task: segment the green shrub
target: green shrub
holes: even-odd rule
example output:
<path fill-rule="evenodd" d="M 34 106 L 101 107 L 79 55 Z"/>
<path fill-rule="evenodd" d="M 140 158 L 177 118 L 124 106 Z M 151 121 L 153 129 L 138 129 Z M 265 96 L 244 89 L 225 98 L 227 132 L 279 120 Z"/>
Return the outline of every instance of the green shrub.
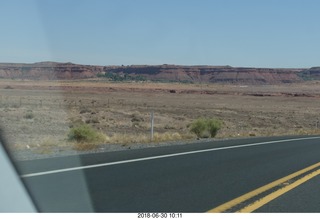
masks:
<path fill-rule="evenodd" d="M 34 117 L 34 115 L 32 111 L 28 111 L 24 116 L 25 119 L 33 119 Z"/>
<path fill-rule="evenodd" d="M 79 126 L 71 128 L 68 134 L 68 138 L 69 140 L 78 142 L 103 143 L 105 140 L 105 136 L 101 133 L 98 132 L 90 126 L 85 124 Z"/>
<path fill-rule="evenodd" d="M 190 129 L 191 132 L 197 135 L 197 137 L 201 138 L 203 135 L 206 129 L 206 120 L 202 118 L 200 118 L 198 119 L 191 124 Z"/>
<path fill-rule="evenodd" d="M 221 127 L 221 122 L 219 120 L 213 119 L 211 119 L 207 121 L 207 128 L 212 138 L 216 136 L 218 131 Z"/>
<path fill-rule="evenodd" d="M 200 138 L 215 137 L 218 131 L 221 127 L 221 123 L 219 120 L 215 119 L 209 119 L 199 118 L 190 125 L 190 131 L 195 134 L 196 134 L 198 138 Z"/>
<path fill-rule="evenodd" d="M 15 89 L 9 85 L 8 85 L 3 89 Z"/>

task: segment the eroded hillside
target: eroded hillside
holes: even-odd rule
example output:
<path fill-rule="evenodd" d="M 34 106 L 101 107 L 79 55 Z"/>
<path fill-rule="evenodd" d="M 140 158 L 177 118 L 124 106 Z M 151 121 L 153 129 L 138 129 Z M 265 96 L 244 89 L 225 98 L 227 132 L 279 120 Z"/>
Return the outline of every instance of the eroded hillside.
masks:
<path fill-rule="evenodd" d="M 314 67 L 309 69 L 281 68 L 253 68 L 222 66 L 191 66 L 169 65 L 141 65 L 119 66 L 107 66 L 81 65 L 70 63 L 40 62 L 41 63 L 27 64 L 5 63 L 0 64 L 0 78 L 13 79 L 48 80 L 66 80 L 96 78 L 105 78 L 106 80 L 123 81 L 127 81 L 134 80 L 138 81 L 145 80 L 167 82 L 205 83 L 249 84 L 271 84 L 294 83 L 310 80 L 320 80 L 320 67 Z"/>

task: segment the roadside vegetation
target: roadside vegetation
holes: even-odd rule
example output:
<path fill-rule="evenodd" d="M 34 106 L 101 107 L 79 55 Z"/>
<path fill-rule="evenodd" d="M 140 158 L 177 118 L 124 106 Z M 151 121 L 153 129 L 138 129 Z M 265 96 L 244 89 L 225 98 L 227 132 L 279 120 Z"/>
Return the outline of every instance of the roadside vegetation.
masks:
<path fill-rule="evenodd" d="M 122 74 L 121 74 L 110 72 L 106 73 L 101 73 L 97 74 L 97 77 L 104 78 L 106 78 L 112 81 L 116 82 L 133 81 L 145 81 L 147 80 L 146 77 L 139 75 L 131 75 L 126 73 Z"/>
<path fill-rule="evenodd" d="M 34 117 L 34 115 L 32 111 L 31 110 L 27 112 L 24 116 L 25 119 L 33 119 Z"/>
<path fill-rule="evenodd" d="M 88 125 L 84 124 L 70 129 L 70 131 L 68 135 L 68 139 L 71 140 L 73 140 L 77 142 L 102 142 L 105 140 L 105 136 L 101 133 L 98 132 Z"/>
<path fill-rule="evenodd" d="M 194 138 L 194 136 L 189 134 L 184 135 L 177 132 L 169 132 L 161 133 L 155 132 L 152 140 L 148 134 L 128 134 L 118 133 L 111 136 L 108 136 L 96 130 L 88 124 L 79 124 L 69 129 L 68 136 L 68 140 L 74 143 L 74 148 L 77 150 L 89 150 L 96 149 L 98 145 L 105 144 L 120 144 L 123 146 L 127 146 L 131 144 L 152 143 L 156 143 L 172 141 L 183 140 Z"/>
<path fill-rule="evenodd" d="M 190 125 L 190 131 L 195 134 L 199 138 L 214 138 L 217 134 L 220 129 L 221 129 L 222 123 L 220 120 L 215 119 L 211 119 L 199 118 Z"/>
<path fill-rule="evenodd" d="M 93 149 L 99 144 L 105 143 L 106 141 L 106 137 L 104 134 L 97 131 L 90 126 L 86 124 L 81 124 L 83 125 L 76 126 L 70 129 L 69 133 L 68 134 L 68 139 L 69 141 L 73 141 L 77 144 L 75 144 L 75 148 L 79 150 L 88 150 Z"/>

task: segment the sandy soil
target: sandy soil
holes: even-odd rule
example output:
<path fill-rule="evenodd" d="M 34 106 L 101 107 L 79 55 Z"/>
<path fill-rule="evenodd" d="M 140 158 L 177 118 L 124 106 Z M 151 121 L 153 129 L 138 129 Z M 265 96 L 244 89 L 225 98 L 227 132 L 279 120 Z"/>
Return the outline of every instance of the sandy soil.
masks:
<path fill-rule="evenodd" d="M 320 106 L 320 82 L 311 82 L 300 84 L 260 86 L 248 86 L 204 84 L 126 83 L 114 83 L 103 81 L 34 81 L 0 80 L 0 124 L 5 133 L 6 138 L 12 148 L 23 148 L 34 147 L 43 148 L 53 146 L 70 146 L 71 142 L 67 141 L 67 135 L 71 127 L 80 123 L 88 124 L 109 137 L 109 143 L 120 143 L 124 145 L 130 145 L 133 141 L 149 139 L 150 131 L 150 113 L 154 111 L 154 132 L 167 134 L 167 140 L 183 139 L 195 139 L 196 137 L 190 133 L 188 126 L 191 122 L 200 117 L 221 119 L 223 126 L 216 138 L 282 135 L 320 134 L 319 112 Z"/>

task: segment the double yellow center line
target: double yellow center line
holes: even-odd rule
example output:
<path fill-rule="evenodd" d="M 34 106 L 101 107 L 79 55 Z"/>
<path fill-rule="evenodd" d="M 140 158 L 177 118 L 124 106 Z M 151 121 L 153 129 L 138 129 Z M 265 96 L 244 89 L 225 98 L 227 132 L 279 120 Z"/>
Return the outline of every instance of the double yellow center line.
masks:
<path fill-rule="evenodd" d="M 264 196 L 259 198 L 251 203 L 246 205 L 246 206 L 236 210 L 236 212 L 243 212 L 247 213 L 252 212 L 276 198 L 305 182 L 320 174 L 320 162 L 313 165 L 291 174 L 259 188 L 241 196 L 219 206 L 208 211 L 210 213 L 229 212 L 233 210 L 236 206 L 249 200 L 267 191 L 277 187 L 281 185 L 281 188 Z M 299 178 L 295 181 L 294 178 Z"/>

